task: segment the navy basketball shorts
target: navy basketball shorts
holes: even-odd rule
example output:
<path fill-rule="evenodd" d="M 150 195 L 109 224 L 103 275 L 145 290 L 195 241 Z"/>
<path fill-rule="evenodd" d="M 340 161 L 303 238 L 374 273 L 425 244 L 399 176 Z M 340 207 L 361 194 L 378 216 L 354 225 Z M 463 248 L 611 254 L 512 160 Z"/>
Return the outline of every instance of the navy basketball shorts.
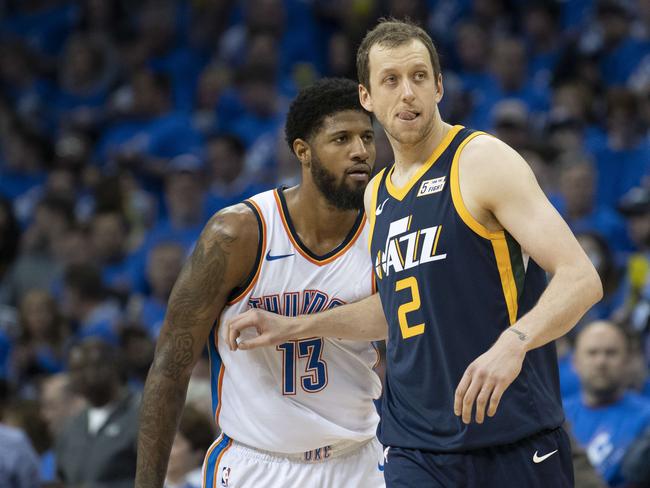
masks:
<path fill-rule="evenodd" d="M 506 487 L 519 488 L 568 488 L 574 486 L 572 458 L 569 438 L 561 427 L 556 429 L 544 431 L 511 444 L 455 453 L 443 453 L 393 447 L 389 447 L 385 453 L 384 474 L 387 488 L 502 488 Z"/>

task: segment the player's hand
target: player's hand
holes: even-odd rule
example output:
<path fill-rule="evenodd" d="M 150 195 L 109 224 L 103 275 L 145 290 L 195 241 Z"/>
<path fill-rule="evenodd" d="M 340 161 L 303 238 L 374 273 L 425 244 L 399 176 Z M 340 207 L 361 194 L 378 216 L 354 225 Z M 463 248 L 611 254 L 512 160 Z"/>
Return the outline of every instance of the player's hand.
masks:
<path fill-rule="evenodd" d="M 501 398 L 505 391 L 520 373 L 526 351 L 525 342 L 517 334 L 504 332 L 491 348 L 471 363 L 467 368 L 455 392 L 454 405 L 454 412 L 457 416 L 461 416 L 464 423 L 470 424 L 474 405 L 476 403 L 476 422 L 480 424 L 484 422 L 486 406 L 488 406 L 486 414 L 490 417 L 495 415 Z"/>
<path fill-rule="evenodd" d="M 294 328 L 299 319 L 280 315 L 257 309 L 251 309 L 241 314 L 236 316 L 227 323 L 228 330 L 227 334 L 229 347 L 233 351 L 238 349 L 245 350 L 262 347 L 279 345 L 293 338 Z M 254 328 L 257 332 L 258 336 L 238 343 L 238 339 L 243 331 L 250 328 Z"/>

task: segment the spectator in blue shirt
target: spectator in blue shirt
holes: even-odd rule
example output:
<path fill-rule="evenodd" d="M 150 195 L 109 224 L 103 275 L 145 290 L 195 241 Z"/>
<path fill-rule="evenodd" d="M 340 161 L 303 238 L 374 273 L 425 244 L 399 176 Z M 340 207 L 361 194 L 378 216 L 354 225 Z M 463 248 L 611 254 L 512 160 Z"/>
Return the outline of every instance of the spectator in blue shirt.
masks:
<path fill-rule="evenodd" d="M 117 326 L 122 314 L 116 302 L 107 298 L 99 269 L 95 266 L 90 264 L 78 264 L 70 266 L 65 270 L 63 296 L 63 311 L 72 322 L 77 340 L 89 337 L 99 338 L 113 344 L 117 344 Z"/>
<path fill-rule="evenodd" d="M 78 33 L 71 36 L 66 43 L 59 65 L 58 81 L 59 89 L 55 104 L 58 111 L 59 123 L 65 123 L 92 128 L 96 126 L 103 118 L 104 107 L 113 84 L 117 75 L 116 54 L 112 45 L 107 38 L 96 35 Z"/>
<path fill-rule="evenodd" d="M 174 242 L 163 242 L 155 245 L 147 256 L 146 276 L 149 293 L 133 296 L 128 306 L 128 315 L 130 320 L 142 324 L 152 338 L 156 339 L 162 327 L 168 300 L 173 286 L 185 260 L 186 250 L 181 244 Z"/>
<path fill-rule="evenodd" d="M 596 199 L 596 184 L 598 176 L 593 163 L 589 157 L 582 153 L 566 153 L 560 157 L 558 162 L 559 168 L 559 184 L 560 200 L 558 204 L 558 209 L 574 233 L 596 232 L 604 236 L 616 252 L 620 253 L 631 250 L 631 244 L 627 236 L 624 222 L 614 210 L 604 205 L 599 205 Z"/>
<path fill-rule="evenodd" d="M 44 290 L 35 289 L 30 291 L 25 295 L 20 304 L 20 327 L 21 333 L 13 353 L 13 377 L 24 386 L 45 375 L 62 371 L 64 367 L 64 345 L 70 333 L 67 323 L 62 316 L 52 295 Z"/>
<path fill-rule="evenodd" d="M 128 257 L 127 241 L 129 232 L 128 225 L 125 217 L 117 210 L 97 212 L 92 218 L 90 225 L 90 239 L 93 250 L 95 261 L 101 268 L 103 282 L 106 287 L 118 296 L 125 298 L 131 290 L 133 283 L 133 274 L 132 263 Z"/>
<path fill-rule="evenodd" d="M 585 449 L 591 462 L 611 487 L 626 486 L 621 470 L 621 463 L 628 448 L 650 425 L 650 401 L 633 392 L 627 391 L 628 377 L 627 357 L 629 350 L 628 338 L 621 328 L 610 322 L 599 321 L 591 323 L 582 329 L 577 336 L 574 361 L 583 388 L 579 394 L 565 400 L 565 411 L 576 438 Z"/>
<path fill-rule="evenodd" d="M 209 180 L 208 205 L 211 214 L 223 208 L 237 203 L 268 188 L 254 182 L 253 178 L 245 170 L 246 149 L 242 141 L 237 136 L 225 134 L 211 136 L 206 142 L 206 163 Z"/>
<path fill-rule="evenodd" d="M 198 152 L 202 141 L 200 134 L 191 126 L 191 118 L 188 113 L 173 110 L 173 106 L 170 80 L 165 74 L 148 69 L 139 69 L 133 75 L 128 86 L 119 91 L 114 100 L 115 110 L 119 116 L 102 135 L 97 146 L 97 152 L 100 160 L 134 167 L 138 170 L 161 175 L 156 164 L 160 159 L 171 158 L 180 154 Z"/>
<path fill-rule="evenodd" d="M 22 430 L 10 426 L 4 423 L 5 409 L 10 400 L 8 384 L 0 378 L 0 467 L 0 486 L 16 488 L 39 488 L 39 459 L 29 440 Z"/>

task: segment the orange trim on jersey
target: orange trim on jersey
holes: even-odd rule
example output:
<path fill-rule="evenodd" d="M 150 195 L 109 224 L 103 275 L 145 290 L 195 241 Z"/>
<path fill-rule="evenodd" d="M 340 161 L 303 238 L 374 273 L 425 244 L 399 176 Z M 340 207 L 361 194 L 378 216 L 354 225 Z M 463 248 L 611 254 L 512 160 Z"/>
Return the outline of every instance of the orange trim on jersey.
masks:
<path fill-rule="evenodd" d="M 344 254 L 352 247 L 362 233 L 363 231 L 366 219 L 365 212 L 362 218 L 362 220 L 355 234 L 346 245 L 335 254 L 323 260 L 317 260 L 305 253 L 304 251 L 295 239 L 291 231 L 278 194 L 278 190 L 276 188 L 274 195 L 278 209 L 279 214 L 286 232 L 294 248 L 306 259 L 312 263 L 321 266 L 325 265 L 330 263 Z"/>
<path fill-rule="evenodd" d="M 228 449 L 232 446 L 233 440 L 231 439 L 230 438 L 227 444 L 216 459 L 215 465 L 213 473 L 213 484 L 212 488 L 216 488 L 217 473 L 220 462 L 222 458 Z"/>
<path fill-rule="evenodd" d="M 389 194 L 400 201 L 405 197 L 416 183 L 435 163 L 440 156 L 448 147 L 458 132 L 463 129 L 463 126 L 457 125 L 452 127 L 442 140 L 428 159 L 415 173 L 406 184 L 399 188 L 394 185 L 391 180 L 391 176 L 394 171 L 395 166 L 393 165 L 386 177 L 386 188 Z"/>
<path fill-rule="evenodd" d="M 236 303 L 249 293 L 258 280 L 264 258 L 264 254 L 266 249 L 266 234 L 267 236 L 266 224 L 261 209 L 252 199 L 245 200 L 250 203 L 255 207 L 262 225 L 261 248 L 261 254 L 259 257 L 259 262 L 255 274 L 246 288 L 234 298 L 225 305 L 230 306 Z"/>
<path fill-rule="evenodd" d="M 383 174 L 387 168 L 383 168 L 374 178 L 371 183 L 372 183 L 371 192 L 371 199 L 370 206 L 367 210 L 366 214 L 368 218 L 369 224 L 369 229 L 368 246 L 370 250 L 376 220 L 377 202 L 379 189 Z"/>
<path fill-rule="evenodd" d="M 476 220 L 470 213 L 465 204 L 460 190 L 459 171 L 459 161 L 462 150 L 471 140 L 480 135 L 490 135 L 483 132 L 474 132 L 465 139 L 459 146 L 453 158 L 450 174 L 450 185 L 453 204 L 457 213 L 466 225 L 480 237 L 491 241 L 507 308 L 509 319 L 511 325 L 516 321 L 518 310 L 518 296 L 511 261 L 504 230 L 492 231 Z"/>
<path fill-rule="evenodd" d="M 218 405 L 215 414 L 215 421 L 218 428 L 219 426 L 219 416 L 222 405 L 222 399 L 221 399 L 223 387 L 222 386 L 225 369 L 224 363 L 222 359 L 222 362 L 219 373 L 217 385 L 217 392 L 218 396 L 217 401 Z M 214 329 L 213 337 L 215 349 L 218 354 L 218 331 L 220 326 L 220 322 Z"/>
<path fill-rule="evenodd" d="M 212 453 L 222 440 L 224 435 L 222 433 L 213 443 L 208 450 L 204 458 L 203 469 L 202 477 L 203 477 L 202 487 L 207 488 L 207 471 L 209 458 Z"/>

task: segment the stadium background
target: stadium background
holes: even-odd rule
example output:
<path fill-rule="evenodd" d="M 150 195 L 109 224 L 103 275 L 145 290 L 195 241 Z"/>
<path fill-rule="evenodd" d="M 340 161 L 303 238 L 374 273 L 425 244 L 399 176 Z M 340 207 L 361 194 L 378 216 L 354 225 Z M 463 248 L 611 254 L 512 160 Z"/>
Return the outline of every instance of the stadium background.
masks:
<path fill-rule="evenodd" d="M 322 76 L 355 77 L 354 51 L 366 31 L 382 15 L 413 18 L 431 33 L 442 59 L 445 93 L 441 108 L 444 120 L 491 132 L 522 152 L 547 195 L 568 222 L 599 271 L 605 286 L 605 297 L 582 322 L 610 318 L 626 330 L 634 346 L 626 381 L 650 400 L 648 323 L 650 300 L 650 1 L 366 0 L 266 0 L 126 1 L 0 0 L 0 361 L 2 425 L 24 430 L 37 454 L 42 482 L 55 482 L 56 449 L 65 421 L 86 407 L 69 383 L 68 354 L 74 344 L 93 337 L 119 347 L 120 359 L 112 364 L 132 392 L 141 391 L 170 290 L 183 261 L 211 213 L 267 188 L 299 181 L 299 167 L 284 143 L 282 128 L 288 104 L 299 88 Z M 203 449 L 210 422 L 207 365 L 203 360 L 195 372 L 188 396 L 197 409 L 188 417 L 186 435 L 195 450 Z M 571 339 L 559 344 L 563 395 L 576 394 L 581 386 L 571 366 Z M 379 129 L 377 167 L 391 163 L 391 149 Z M 0 462 L 26 464 L 31 453 L 18 460 L 0 441 Z"/>

